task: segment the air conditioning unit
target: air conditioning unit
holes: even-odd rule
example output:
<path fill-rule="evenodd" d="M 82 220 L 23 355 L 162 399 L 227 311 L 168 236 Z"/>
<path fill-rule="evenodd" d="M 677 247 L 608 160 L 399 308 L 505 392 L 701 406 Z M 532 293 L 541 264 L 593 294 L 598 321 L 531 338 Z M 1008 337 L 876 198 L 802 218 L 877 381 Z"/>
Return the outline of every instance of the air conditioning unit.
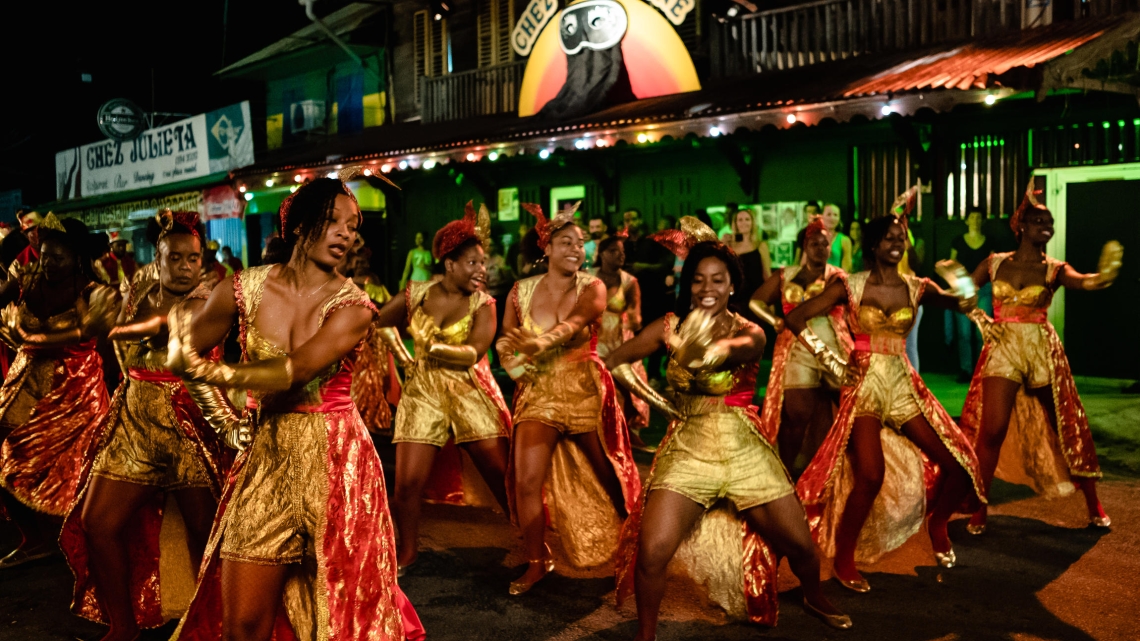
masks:
<path fill-rule="evenodd" d="M 325 102 L 317 100 L 305 100 L 290 104 L 290 131 L 295 134 L 312 131 L 324 127 L 326 115 Z"/>

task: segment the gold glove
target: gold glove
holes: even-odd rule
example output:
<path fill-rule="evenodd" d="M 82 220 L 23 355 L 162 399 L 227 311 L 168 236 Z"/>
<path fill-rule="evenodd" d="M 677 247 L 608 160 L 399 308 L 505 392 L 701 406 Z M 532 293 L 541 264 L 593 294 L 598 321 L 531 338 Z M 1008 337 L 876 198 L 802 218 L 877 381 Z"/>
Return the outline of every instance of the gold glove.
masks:
<path fill-rule="evenodd" d="M 516 354 L 512 346 L 512 342 L 508 337 L 504 336 L 497 341 L 495 346 L 501 365 L 511 379 L 517 382 L 531 382 L 534 371 L 534 367 L 526 356 Z"/>
<path fill-rule="evenodd" d="M 116 288 L 97 284 L 90 295 L 86 312 L 81 320 L 85 335 L 104 335 L 113 327 L 118 316 L 121 306 L 121 296 Z"/>
<path fill-rule="evenodd" d="M 967 299 L 976 296 L 977 290 L 973 279 L 961 264 L 954 260 L 948 259 L 936 262 L 935 269 L 951 289 L 949 293 L 963 299 Z"/>
<path fill-rule="evenodd" d="M 417 359 L 425 358 L 431 343 L 433 342 L 437 328 L 433 319 L 425 313 L 414 315 L 408 327 L 408 331 L 413 339 L 415 352 L 414 357 Z"/>
<path fill-rule="evenodd" d="M 749 309 L 762 321 L 769 325 L 778 333 L 782 331 L 785 327 L 783 319 L 776 316 L 770 306 L 758 299 L 752 299 L 749 303 Z"/>
<path fill-rule="evenodd" d="M 716 347 L 712 336 L 716 323 L 716 318 L 701 308 L 690 313 L 675 333 L 670 337 L 669 342 L 674 351 L 676 362 L 691 370 L 710 368 L 722 363 L 727 356 L 727 351 Z"/>
<path fill-rule="evenodd" d="M 376 330 L 383 343 L 388 347 L 389 351 L 393 354 L 396 361 L 402 366 L 406 367 L 413 362 L 413 359 L 399 335 L 398 331 L 393 327 L 381 327 Z"/>
<path fill-rule="evenodd" d="M 0 339 L 13 350 L 18 350 L 22 343 L 22 339 L 20 335 L 20 317 L 19 308 L 14 304 L 8 304 L 0 313 Z"/>
<path fill-rule="evenodd" d="M 838 355 L 809 328 L 805 328 L 798 336 L 799 340 L 804 344 L 822 366 L 837 377 L 841 381 L 846 381 L 848 373 L 848 362 Z"/>
<path fill-rule="evenodd" d="M 48 347 L 79 343 L 83 340 L 82 330 L 78 327 L 67 330 L 41 333 L 26 333 L 21 326 L 18 330 L 21 341 L 25 344 Z"/>
<path fill-rule="evenodd" d="M 645 400 L 648 404 L 656 409 L 672 421 L 679 420 L 684 418 L 672 403 L 654 390 L 634 372 L 631 365 L 627 363 L 619 366 L 612 370 L 612 377 L 628 390 Z"/>
<path fill-rule="evenodd" d="M 474 366 L 478 359 L 478 354 L 474 347 L 469 345 L 464 345 L 454 346 L 443 343 L 436 342 L 431 344 L 428 348 L 427 355 L 431 358 L 439 362 L 453 367 L 468 368 Z"/>
<path fill-rule="evenodd" d="M 1123 246 L 1116 240 L 1105 243 L 1098 264 L 1098 273 L 1088 278 L 1083 279 L 1082 284 L 1083 289 L 1093 290 L 1106 288 L 1112 284 L 1117 277 L 1122 266 Z"/>
<path fill-rule="evenodd" d="M 166 316 L 158 315 L 143 321 L 120 325 L 115 327 L 109 331 L 108 338 L 114 341 L 137 341 L 156 336 L 163 328 L 166 322 Z"/>
<path fill-rule="evenodd" d="M 999 341 L 1004 334 L 1005 328 L 1003 324 L 994 322 L 981 308 L 976 308 L 967 313 L 967 316 L 977 327 L 985 342 L 994 342 Z"/>
<path fill-rule="evenodd" d="M 168 356 L 167 366 L 171 371 L 184 379 L 232 388 L 251 390 L 284 391 L 293 386 L 292 362 L 288 356 L 235 365 L 205 361 L 191 343 L 190 334 L 191 315 L 188 309 L 181 303 L 172 308 L 168 316 L 170 335 L 167 346 Z"/>
<path fill-rule="evenodd" d="M 253 436 L 251 423 L 248 417 L 240 417 L 221 389 L 215 386 L 199 382 L 186 381 L 184 384 L 189 394 L 202 411 L 203 416 L 225 446 L 241 451 L 245 449 L 252 441 Z"/>
<path fill-rule="evenodd" d="M 575 331 L 571 325 L 563 321 L 556 324 L 556 325 L 535 338 L 531 342 L 535 350 L 530 355 L 540 354 L 548 350 L 559 346 L 567 342 L 573 335 Z M 527 350 L 519 349 L 525 353 Z"/>

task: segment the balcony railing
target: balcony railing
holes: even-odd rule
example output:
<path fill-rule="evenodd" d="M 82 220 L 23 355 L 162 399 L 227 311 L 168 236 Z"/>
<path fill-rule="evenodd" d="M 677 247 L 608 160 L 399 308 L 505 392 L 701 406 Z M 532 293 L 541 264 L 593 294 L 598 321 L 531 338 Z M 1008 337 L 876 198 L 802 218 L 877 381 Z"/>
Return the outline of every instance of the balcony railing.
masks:
<path fill-rule="evenodd" d="M 421 79 L 423 83 L 421 114 L 422 123 L 430 123 L 512 112 L 517 111 L 518 99 L 526 60 L 509 64 Z"/>
<path fill-rule="evenodd" d="M 940 43 L 981 38 L 1037 26 L 1043 22 L 1042 8 L 1027 8 L 1028 0 L 819 0 L 801 5 L 711 21 L 711 71 L 715 77 L 734 76 L 799 67 L 866 54 L 919 49 Z M 1072 18 L 1107 15 L 1137 10 L 1138 0 L 1063 0 L 1052 8 L 1054 21 L 1068 9 Z"/>

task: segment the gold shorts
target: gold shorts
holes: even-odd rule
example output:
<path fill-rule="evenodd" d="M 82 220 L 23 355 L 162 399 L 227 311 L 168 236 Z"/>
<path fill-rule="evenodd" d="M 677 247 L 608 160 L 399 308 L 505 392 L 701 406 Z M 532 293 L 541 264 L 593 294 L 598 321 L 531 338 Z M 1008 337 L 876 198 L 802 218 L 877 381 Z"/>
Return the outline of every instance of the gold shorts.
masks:
<path fill-rule="evenodd" d="M 982 377 L 999 377 L 1022 383 L 1028 388 L 1048 387 L 1052 383 L 1051 366 L 1051 357 L 1046 325 L 1027 323 L 1004 323 L 1004 333 L 999 341 L 991 346 L 988 358 L 981 372 Z"/>
<path fill-rule="evenodd" d="M 171 490 L 208 487 L 212 485 L 198 449 L 193 441 L 182 433 L 170 402 L 171 392 L 168 386 L 136 380 L 129 380 L 125 401 L 121 404 L 118 416 L 113 418 L 110 436 L 94 461 L 92 474 L 116 480 Z"/>
<path fill-rule="evenodd" d="M 722 498 L 732 501 L 739 512 L 793 494 L 794 488 L 774 449 L 760 437 L 740 412 L 724 405 L 721 397 L 705 397 L 710 402 L 719 400 L 719 408 L 706 408 L 710 413 L 688 416 L 657 455 L 650 490 L 664 489 L 678 493 L 708 508 Z M 682 399 L 688 395 L 679 395 L 679 405 L 685 405 Z"/>
<path fill-rule="evenodd" d="M 564 352 L 560 352 L 557 357 L 543 362 L 532 383 L 526 386 L 518 396 L 514 418 L 515 425 L 528 421 L 536 421 L 554 427 L 564 434 L 590 433 L 596 431 L 601 421 L 602 398 L 597 379 L 597 365 L 589 358 L 588 345 Z"/>
<path fill-rule="evenodd" d="M 812 389 L 823 387 L 834 390 L 839 390 L 842 382 L 835 374 L 824 368 L 802 343 L 797 340 L 790 348 L 785 366 L 783 385 L 784 389 Z M 841 350 L 835 353 L 842 354 Z"/>
<path fill-rule="evenodd" d="M 914 393 L 905 356 L 871 353 L 867 368 L 862 377 L 862 381 L 855 404 L 854 417 L 874 417 L 887 427 L 898 430 L 907 422 L 922 413 Z"/>
<path fill-rule="evenodd" d="M 457 444 L 493 438 L 509 437 L 508 429 L 501 422 L 498 408 L 478 386 L 469 371 L 430 366 L 418 368 L 403 388 L 396 414 L 393 443 L 408 442 L 428 444 L 443 447 L 453 435 Z"/>
<path fill-rule="evenodd" d="M 300 562 L 307 555 L 315 558 L 315 547 L 327 506 L 327 417 L 323 414 L 286 413 L 274 415 L 258 423 L 253 444 L 225 512 L 220 556 L 225 559 L 259 564 L 276 565 Z"/>

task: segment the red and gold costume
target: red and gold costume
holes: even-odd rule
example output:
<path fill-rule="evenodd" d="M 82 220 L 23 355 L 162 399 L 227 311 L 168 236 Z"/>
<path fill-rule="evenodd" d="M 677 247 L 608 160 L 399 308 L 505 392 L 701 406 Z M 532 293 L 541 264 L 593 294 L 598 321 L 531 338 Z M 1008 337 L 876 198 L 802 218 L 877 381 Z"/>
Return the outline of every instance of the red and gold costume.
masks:
<path fill-rule="evenodd" d="M 843 388 L 839 412 L 828 436 L 796 485 L 816 541 L 826 556 L 835 556 L 835 534 L 853 484 L 847 446 L 855 418 L 867 416 L 880 421 L 885 474 L 881 490 L 860 533 L 855 555 L 858 562 L 872 562 L 907 541 L 924 523 L 927 493 L 936 486 L 940 472 L 925 460 L 918 447 L 900 433 L 901 425 L 922 414 L 946 447 L 971 477 L 976 495 L 983 497 L 977 458 L 966 435 L 956 425 L 907 360 L 904 342 L 929 279 L 901 275 L 908 287 L 910 304 L 888 315 L 883 310 L 861 303 L 869 272 L 861 272 L 847 277 L 848 322 L 855 339 L 848 366 L 856 379 L 853 385 Z"/>
<path fill-rule="evenodd" d="M 781 421 L 785 389 L 812 389 L 822 387 L 838 391 L 843 384 L 829 370 L 821 365 L 813 355 L 790 330 L 784 329 L 779 333 L 774 347 L 771 371 L 761 415 L 761 433 L 774 443 Z M 781 302 L 785 317 L 800 304 L 822 293 L 832 278 L 846 278 L 846 273 L 831 265 L 826 265 L 823 276 L 804 289 L 794 280 L 802 268 L 798 266 L 780 268 Z M 827 315 L 809 319 L 808 326 L 833 352 L 845 358 L 853 348 L 846 320 L 847 306 L 837 305 Z M 804 451 L 813 451 L 824 435 L 808 434 Z"/>
<path fill-rule="evenodd" d="M 673 403 L 684 419 L 672 421 L 654 459 L 645 494 L 660 488 L 683 495 L 708 509 L 677 552 L 672 566 L 707 588 L 709 598 L 733 616 L 772 626 L 776 623 L 778 609 L 776 585 L 778 560 L 770 548 L 737 513 L 794 493 L 793 484 L 765 433 L 756 407 L 751 404 L 759 365 L 755 362 L 736 365 L 727 370 L 694 372 L 679 364 L 670 345 L 666 376 L 673 391 Z M 632 593 L 643 505 L 640 501 L 623 528 L 616 568 L 619 603 Z M 678 318 L 670 312 L 664 318 L 666 345 L 677 330 Z M 750 322 L 731 312 L 733 325 L 728 335 L 735 335 Z M 716 504 L 726 498 L 734 505 Z"/>
<path fill-rule="evenodd" d="M 134 258 L 128 255 L 120 258 L 112 252 L 108 252 L 93 263 L 97 274 L 106 284 L 117 286 L 123 283 L 130 283 L 139 268 Z"/>
<path fill-rule="evenodd" d="M 406 634 L 400 608 L 410 608 L 397 585 L 395 543 L 380 460 L 351 398 L 350 387 L 358 349 L 298 392 L 250 395 L 249 408 L 255 419 L 253 442 L 236 460 L 223 493 L 200 573 L 198 589 L 175 637 L 185 640 L 220 639 L 222 624 L 220 558 L 249 563 L 290 566 L 275 638 L 319 639 L 403 641 Z M 267 276 L 274 266 L 248 268 L 233 277 L 243 360 L 258 361 L 285 356 L 284 351 L 263 337 L 255 324 Z M 349 281 L 321 306 L 320 323 L 345 306 L 360 306 L 376 311 L 366 295 Z"/>
<path fill-rule="evenodd" d="M 42 513 L 62 517 L 68 513 L 79 492 L 84 463 L 99 433 L 98 426 L 110 406 L 95 338 L 77 343 L 59 346 L 41 346 L 26 344 L 19 347 L 0 392 L 0 429 L 10 430 L 0 450 L 0 484 L 22 503 Z M 26 333 L 53 333 L 81 328 L 81 308 L 86 309 L 86 298 L 98 285 L 89 284 L 71 309 L 41 320 L 30 311 L 24 299 L 37 285 L 43 273 L 37 268 L 31 268 L 20 275 L 20 300 L 16 305 L 17 322 Z"/>
<path fill-rule="evenodd" d="M 1046 285 L 1018 289 L 997 278 L 1000 266 L 1013 253 L 999 253 L 990 256 L 989 271 L 993 284 L 994 322 L 1004 326 L 1004 331 L 995 342 L 986 341 L 970 386 L 960 422 L 970 441 L 975 443 L 981 431 L 983 410 L 982 382 L 989 377 L 1005 378 L 1021 384 L 997 464 L 996 476 L 1006 481 L 1030 486 L 1038 493 L 1051 497 L 1068 495 L 1074 491 L 1073 478 L 1100 478 L 1101 474 L 1087 417 L 1077 392 L 1063 346 L 1047 316 L 1059 274 L 1066 263 L 1047 256 Z M 1050 386 L 1056 409 L 1056 432 L 1051 431 L 1041 403 L 1026 393 L 1026 389 L 1037 389 Z"/>
<path fill-rule="evenodd" d="M 633 320 L 635 316 L 640 319 L 640 309 L 630 309 L 626 293 L 637 285 L 637 278 L 624 270 L 619 270 L 620 282 L 618 287 L 611 289 L 607 288 L 607 297 L 606 308 L 602 315 L 598 338 L 597 352 L 600 358 L 605 358 L 624 343 L 634 337 Z M 649 405 L 637 395 L 630 394 L 630 398 L 634 414 L 626 417 L 630 428 L 636 430 L 647 427 L 649 423 Z M 632 364 L 633 371 L 643 380 L 647 380 L 647 374 L 642 363 L 639 361 Z M 597 277 L 599 268 L 591 268 L 588 272 Z"/>
<path fill-rule="evenodd" d="M 514 399 L 514 425 L 532 420 L 554 428 L 565 435 L 596 433 L 620 483 L 627 512 L 633 512 L 640 493 L 640 480 L 632 455 L 619 399 L 611 376 L 598 356 L 597 349 L 599 323 L 595 322 L 570 339 L 569 345 L 581 339 L 580 345 L 555 347 L 531 357 L 534 372 L 519 380 Z M 586 457 L 570 439 L 560 439 L 553 456 L 552 469 L 544 489 L 551 524 L 558 533 L 571 562 L 580 567 L 596 566 L 610 560 L 617 546 L 621 523 L 609 497 L 594 474 Z M 540 336 L 545 330 L 532 319 L 531 306 L 536 289 L 546 275 L 541 275 L 517 281 L 510 295 L 517 313 L 518 326 Z M 577 272 L 575 290 L 578 296 L 597 278 L 584 272 Z M 508 475 L 508 496 L 515 496 L 513 474 Z"/>
<path fill-rule="evenodd" d="M 352 382 L 352 397 L 368 430 L 374 433 L 391 434 L 393 414 L 391 408 L 399 403 L 401 392 L 401 384 L 398 377 L 393 356 L 381 338 L 375 324 L 358 358 Z M 392 298 L 385 286 L 367 282 L 363 289 L 373 303 L 379 307 Z"/>
<path fill-rule="evenodd" d="M 180 378 L 166 369 L 166 349 L 143 342 L 119 343 L 127 375 L 112 397 L 110 409 L 98 426 L 95 447 L 89 449 L 82 467 L 81 490 L 63 525 L 60 543 L 76 579 L 72 608 L 78 615 L 97 622 L 108 623 L 90 576 L 88 543 L 82 524 L 83 499 L 93 475 L 140 485 L 155 486 L 166 492 L 190 488 L 207 488 L 218 498 L 229 459 Z M 128 531 L 128 546 L 131 565 L 130 590 L 136 621 L 140 627 L 154 628 L 183 615 L 193 593 L 197 569 L 191 566 L 182 518 L 177 509 L 167 509 L 171 496 L 160 491 L 134 517 Z M 153 263 L 139 270 L 125 289 L 124 322 L 134 321 L 141 301 L 159 285 L 157 264 Z M 201 285 L 184 299 L 204 299 L 209 297 L 209 289 Z"/>

